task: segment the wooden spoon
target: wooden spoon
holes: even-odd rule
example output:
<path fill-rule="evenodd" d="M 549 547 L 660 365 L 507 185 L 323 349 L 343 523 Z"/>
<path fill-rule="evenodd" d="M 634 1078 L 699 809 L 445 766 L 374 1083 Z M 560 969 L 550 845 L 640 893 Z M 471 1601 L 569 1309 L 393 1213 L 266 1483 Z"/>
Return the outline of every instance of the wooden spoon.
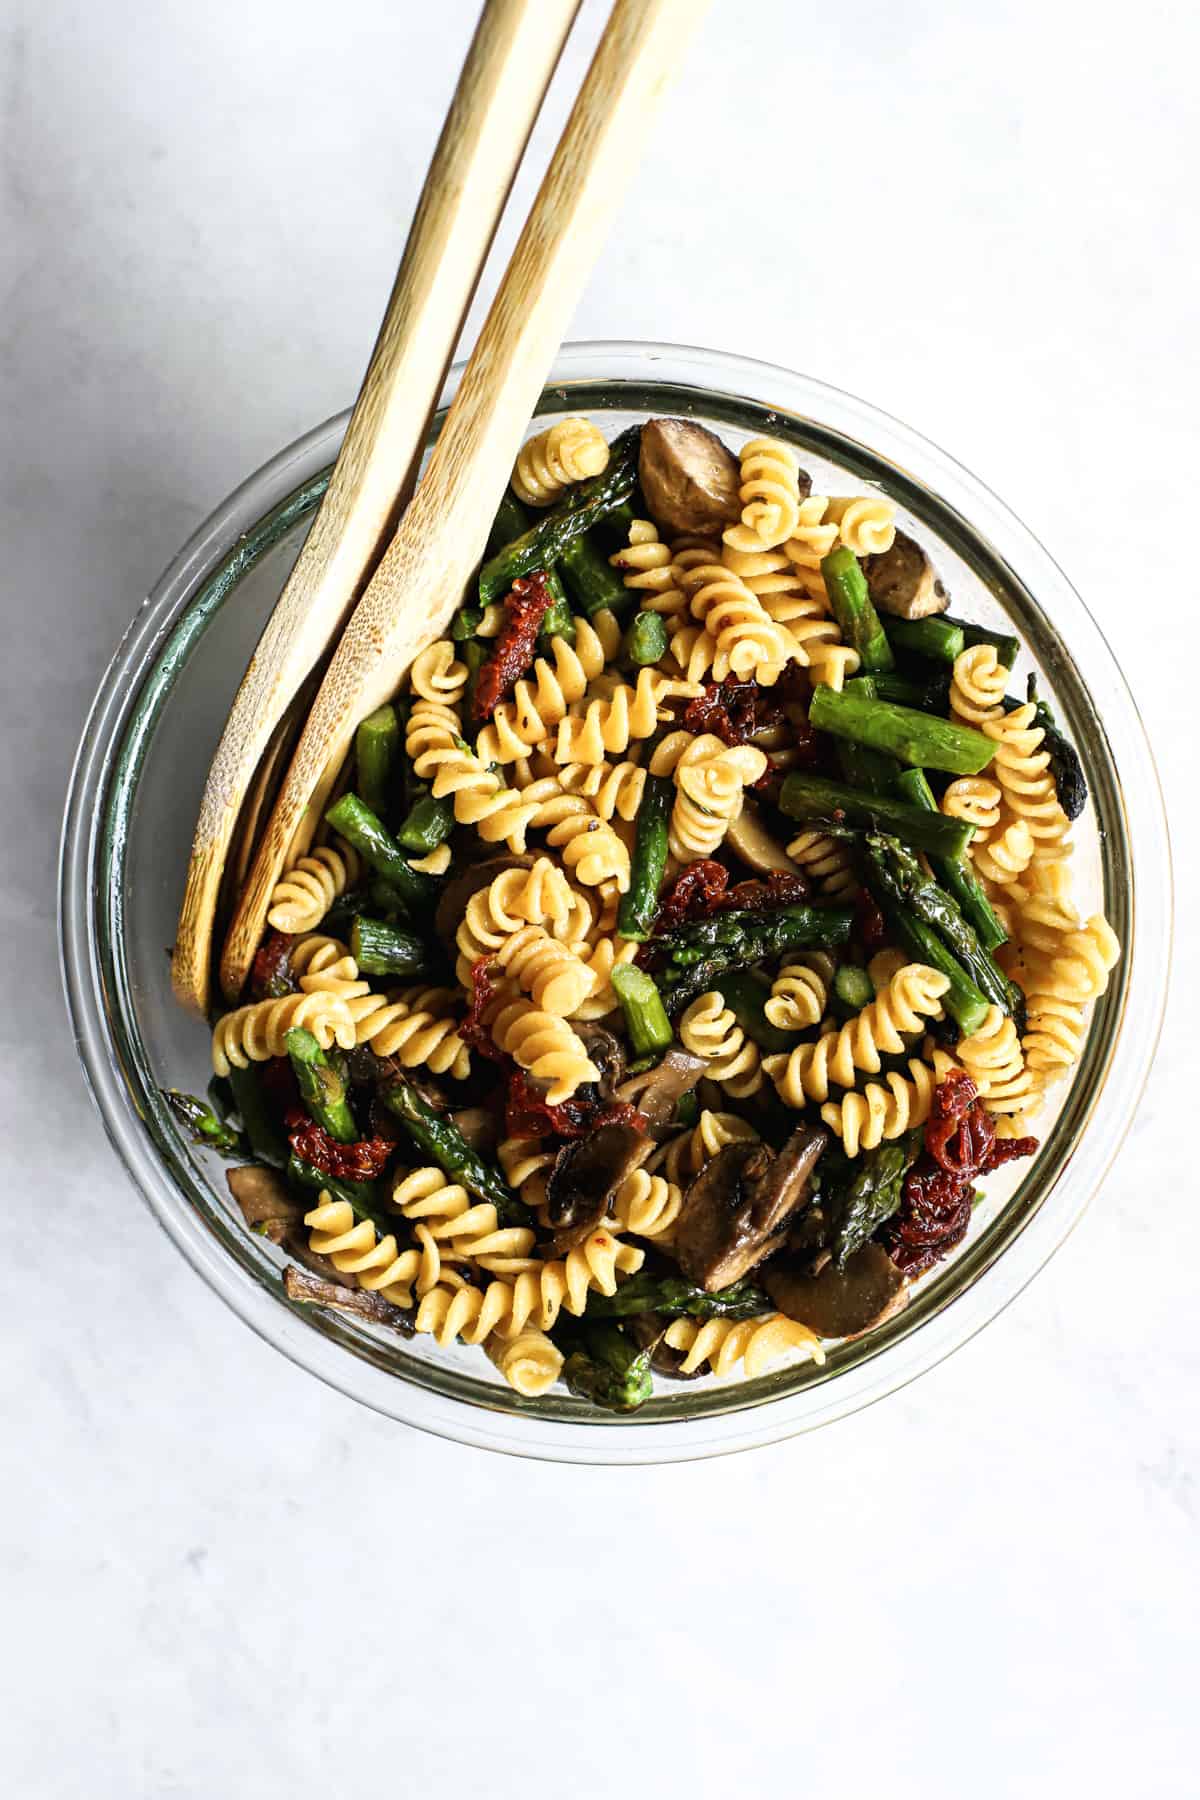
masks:
<path fill-rule="evenodd" d="M 247 668 L 210 770 L 199 813 L 172 961 L 173 990 L 181 1003 L 202 1014 L 208 1010 L 213 923 L 224 865 L 243 801 L 265 749 L 301 684 L 327 652 L 376 564 L 415 477 L 427 423 L 530 132 L 580 0 L 487 0 L 435 151 L 374 351 L 327 491 L 296 565 Z"/>
<path fill-rule="evenodd" d="M 618 0 L 412 502 L 339 643 L 292 761 L 232 923 L 221 960 L 221 985 L 230 1001 L 240 993 L 262 933 L 270 896 L 298 830 L 319 818 L 359 721 L 391 695 L 416 654 L 446 627 L 479 560 L 491 521 L 553 358 L 650 128 L 651 120 L 690 33 L 705 10 L 704 0 Z"/>

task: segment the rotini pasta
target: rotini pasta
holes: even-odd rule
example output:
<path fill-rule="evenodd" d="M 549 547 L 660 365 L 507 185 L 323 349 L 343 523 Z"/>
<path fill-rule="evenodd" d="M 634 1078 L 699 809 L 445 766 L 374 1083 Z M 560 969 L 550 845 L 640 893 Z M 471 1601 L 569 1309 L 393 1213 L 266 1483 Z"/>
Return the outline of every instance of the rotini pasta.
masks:
<path fill-rule="evenodd" d="M 506 939 L 499 949 L 497 960 L 501 969 L 530 995 L 536 1007 L 564 1018 L 573 1015 L 594 990 L 597 980 L 592 969 L 569 948 L 557 942 L 539 925 L 526 925 Z"/>
<path fill-rule="evenodd" d="M 603 472 L 609 461 L 609 447 L 601 432 L 586 418 L 569 417 L 557 421 L 530 439 L 519 452 L 512 476 L 512 491 L 523 504 L 540 508 L 550 506 L 560 498 L 566 487 Z"/>
<path fill-rule="evenodd" d="M 336 1045 L 347 1050 L 355 1044 L 355 1026 L 347 1001 L 332 994 L 320 992 L 298 993 L 252 1003 L 225 1014 L 217 1023 L 212 1034 L 212 1063 L 215 1074 L 228 1077 L 231 1067 L 246 1068 L 251 1063 L 286 1055 L 286 1035 L 289 1030 L 303 1028 L 311 1033 L 324 1051 Z"/>
<path fill-rule="evenodd" d="M 457 660 L 455 644 L 450 640 L 442 639 L 436 641 L 419 654 L 412 664 L 410 675 L 412 691 L 424 700 L 455 706 L 461 701 L 465 691 L 469 673 L 466 664 Z"/>
<path fill-rule="evenodd" d="M 706 1059 L 709 1078 L 721 1084 L 734 1099 L 748 1098 L 763 1086 L 760 1050 L 737 1023 L 734 1013 L 727 1007 L 720 992 L 713 990 L 702 995 L 684 1011 L 679 1028 L 680 1040 L 686 1050 Z"/>
<path fill-rule="evenodd" d="M 591 1291 L 607 1295 L 615 1294 L 618 1275 L 636 1273 L 644 1260 L 644 1252 L 601 1229 L 595 1230 L 563 1259 L 543 1263 L 517 1276 L 511 1283 L 497 1278 L 483 1287 L 438 1285 L 422 1298 L 413 1319 L 417 1332 L 429 1332 L 443 1345 L 458 1339 L 477 1345 L 494 1333 L 510 1342 L 531 1326 L 542 1333 L 552 1331 L 562 1310 L 577 1316 L 583 1312 Z"/>
<path fill-rule="evenodd" d="M 379 1057 L 395 1057 L 407 1068 L 427 1067 L 433 1074 L 449 1074 L 461 1080 L 470 1072 L 470 1052 L 458 1034 L 455 1020 L 448 1010 L 458 1001 L 454 990 L 441 988 L 400 989 L 390 996 L 374 993 L 346 1003 L 353 1022 L 356 1044 L 370 1046 Z"/>
<path fill-rule="evenodd" d="M 827 899 L 844 902 L 855 898 L 860 889 L 845 842 L 813 828 L 802 832 L 787 845 L 787 853 L 801 868 Z"/>
<path fill-rule="evenodd" d="M 1036 708 L 1030 703 L 982 722 L 983 732 L 997 743 L 993 767 L 1009 812 L 1026 825 L 1033 839 L 1033 861 L 1053 861 L 1069 853 L 1067 838 L 1070 824 L 1058 800 L 1048 752 L 1041 748 L 1045 733 L 1035 722 Z"/>
<path fill-rule="evenodd" d="M 703 626 L 703 632 L 693 638 L 686 661 L 672 639 L 672 649 L 691 683 L 701 678 L 694 671 L 701 659 L 717 681 L 733 676 L 742 680 L 753 675 L 762 682 L 768 676 L 777 679 L 793 648 L 784 630 L 770 618 L 757 596 L 729 569 L 719 562 L 692 567 L 683 578 L 693 619 Z"/>
<path fill-rule="evenodd" d="M 332 1199 L 328 1191 L 322 1189 L 318 1205 L 304 1215 L 309 1231 L 309 1249 L 329 1259 L 340 1273 L 353 1275 L 361 1288 L 378 1293 L 393 1304 L 406 1308 L 412 1306 L 414 1294 L 424 1295 L 442 1281 L 452 1285 L 460 1279 L 450 1264 L 460 1259 L 446 1256 L 427 1232 L 424 1245 L 400 1248 L 393 1233 L 381 1236 L 370 1219 L 356 1219 L 349 1201 Z"/>
<path fill-rule="evenodd" d="M 796 531 L 800 514 L 799 465 L 794 452 L 784 443 L 770 438 L 755 438 L 743 447 L 740 457 L 741 484 L 738 495 L 742 503 L 741 522 L 724 530 L 724 543 L 735 551 L 744 552 L 773 548 L 791 538 Z"/>
<path fill-rule="evenodd" d="M 973 841 L 970 848 L 972 860 L 979 875 L 1002 890 L 1010 887 L 1022 876 L 1032 860 L 1035 847 L 1032 833 L 1025 819 L 1016 819 L 984 841 Z"/>
<path fill-rule="evenodd" d="M 911 962 L 900 969 L 876 998 L 837 1031 L 829 1032 L 812 1043 L 799 1045 L 789 1053 L 764 1059 L 763 1067 L 784 1103 L 800 1109 L 810 1100 L 821 1102 L 829 1099 L 831 1083 L 848 1089 L 856 1084 L 859 1073 L 875 1074 L 881 1069 L 883 1055 L 898 1055 L 906 1049 L 906 1038 L 925 1029 L 927 1019 L 941 1015 L 940 999 L 949 986 L 948 978 L 936 969 Z"/>
<path fill-rule="evenodd" d="M 518 790 L 509 789 L 462 741 L 457 713 L 440 703 L 419 699 L 411 710 L 405 743 L 417 776 L 431 782 L 434 798 L 450 798 L 457 822 L 474 826 L 485 843 L 503 842 L 517 854 L 525 849 L 525 833 L 535 810 Z"/>
<path fill-rule="evenodd" d="M 881 1082 L 868 1082 L 861 1091 L 849 1091 L 840 1102 L 831 1100 L 821 1106 L 821 1119 L 841 1140 L 845 1154 L 852 1158 L 927 1122 L 934 1088 L 958 1065 L 946 1052 L 934 1051 L 932 1064 L 913 1058 L 908 1061 L 910 1080 L 895 1070 L 887 1074 Z"/>
<path fill-rule="evenodd" d="M 702 1322 L 682 1317 L 671 1322 L 664 1335 L 668 1346 L 685 1353 L 680 1372 L 689 1376 L 707 1365 L 717 1377 L 731 1374 L 739 1362 L 747 1379 L 756 1379 L 787 1363 L 802 1360 L 824 1363 L 825 1358 L 820 1339 L 810 1329 L 778 1312 L 747 1320 L 712 1319 Z"/>
<path fill-rule="evenodd" d="M 825 1014 L 834 967 L 833 958 L 823 953 L 806 953 L 781 966 L 773 982 L 770 996 L 763 1007 L 767 1021 L 781 1030 L 802 1030 L 817 1025 Z"/>
<path fill-rule="evenodd" d="M 624 587 L 657 596 L 674 590 L 671 548 L 661 540 L 656 526 L 650 521 L 635 518 L 630 524 L 628 544 L 609 558 L 611 566 L 622 572 Z"/>
<path fill-rule="evenodd" d="M 682 1208 L 683 1192 L 679 1184 L 640 1167 L 625 1178 L 614 1195 L 612 1223 L 615 1229 L 646 1238 L 659 1240 L 660 1246 L 669 1236 Z"/>
<path fill-rule="evenodd" d="M 500 1227 L 496 1208 L 492 1203 L 475 1201 L 462 1186 L 450 1182 L 439 1167 L 422 1167 L 401 1176 L 393 1188 L 393 1203 L 410 1223 L 423 1248 L 426 1234 L 442 1256 L 454 1254 L 496 1274 L 517 1274 L 532 1265 L 531 1252 L 535 1242 L 535 1231 L 525 1226 Z"/>
<path fill-rule="evenodd" d="M 758 1142 L 759 1133 L 751 1123 L 735 1114 L 703 1109 L 695 1127 L 682 1133 L 667 1147 L 664 1160 L 665 1174 L 669 1181 L 684 1188 L 710 1158 L 731 1142 Z"/>
<path fill-rule="evenodd" d="M 280 880 L 274 888 L 267 917 L 269 926 L 284 933 L 295 934 L 315 931 L 334 902 L 357 883 L 361 872 L 361 865 L 356 853 L 349 847 L 322 846 L 300 859 Z"/>
<path fill-rule="evenodd" d="M 651 737 L 664 714 L 662 709 L 671 700 L 696 697 L 702 690 L 696 682 L 675 680 L 647 667 L 639 670 L 635 688 L 619 682 L 609 697 L 590 700 L 581 716 L 568 716 L 559 723 L 555 756 L 558 764 L 603 764 L 606 755 L 623 754 L 632 740 Z"/>
<path fill-rule="evenodd" d="M 857 556 L 887 553 L 895 541 L 895 503 L 880 495 L 829 498 L 823 518 L 837 524 L 841 544 Z"/>
<path fill-rule="evenodd" d="M 1035 1105 L 1040 1096 L 1040 1083 L 1034 1071 L 1027 1068 L 1014 1023 L 998 1006 L 992 1005 L 981 1027 L 974 1033 L 959 1039 L 956 1052 L 958 1060 L 975 1083 L 981 1098 L 989 1111 L 1006 1114 L 1021 1113 Z"/>
<path fill-rule="evenodd" d="M 612 826 L 600 817 L 593 801 L 576 794 L 565 793 L 556 777 L 531 785 L 525 792 L 525 798 L 532 806 L 530 822 L 534 828 L 547 830 L 547 844 L 560 852 L 564 864 L 578 882 L 589 888 L 613 881 L 621 892 L 627 891 L 630 874 L 629 850 Z"/>
<path fill-rule="evenodd" d="M 582 1041 L 565 1020 L 535 1007 L 530 1001 L 520 1000 L 503 1007 L 491 1024 L 493 1039 L 498 1048 L 510 1055 L 537 1080 L 548 1082 L 547 1099 L 550 1105 L 557 1105 L 570 1098 L 581 1084 L 599 1079 L 599 1070 L 588 1056 Z"/>
<path fill-rule="evenodd" d="M 947 816 L 965 820 L 983 833 L 991 830 L 999 823 L 1002 797 L 1000 787 L 988 777 L 961 777 L 949 782 L 941 799 L 941 811 Z M 972 842 L 972 850 L 979 839 Z"/>
<path fill-rule="evenodd" d="M 680 863 L 711 857 L 720 845 L 730 824 L 742 811 L 744 788 L 758 780 L 768 768 L 765 754 L 749 745 L 731 747 L 712 734 L 693 735 L 681 730 L 665 737 L 651 759 L 650 770 L 653 775 L 674 774 L 676 790 L 669 830 L 669 851 Z"/>
<path fill-rule="evenodd" d="M 533 1398 L 543 1393 L 553 1385 L 561 1373 L 564 1359 L 554 1342 L 543 1332 L 527 1328 L 510 1340 L 495 1334 L 484 1341 L 485 1352 L 512 1388 L 524 1397 Z"/>
<path fill-rule="evenodd" d="M 601 675 L 614 646 L 606 646 L 600 627 L 601 613 L 590 622 L 582 617 L 576 620 L 574 645 L 561 636 L 552 640 L 552 659 L 538 656 L 533 665 L 532 678 L 516 682 L 512 700 L 500 703 L 477 739 L 478 754 L 484 762 L 506 764 L 524 758 L 536 746 L 549 743 L 571 706 L 585 697 L 589 683 Z"/>

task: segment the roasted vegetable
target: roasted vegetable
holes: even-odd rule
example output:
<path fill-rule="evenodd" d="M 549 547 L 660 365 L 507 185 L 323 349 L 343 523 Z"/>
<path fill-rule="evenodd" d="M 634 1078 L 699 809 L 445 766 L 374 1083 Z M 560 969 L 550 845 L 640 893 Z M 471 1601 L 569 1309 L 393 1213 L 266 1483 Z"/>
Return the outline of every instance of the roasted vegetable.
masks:
<path fill-rule="evenodd" d="M 395 925 L 359 914 L 355 918 L 350 937 L 350 949 L 361 973 L 370 976 L 390 976 L 412 979 L 433 974 L 437 962 L 423 939 Z"/>
<path fill-rule="evenodd" d="M 632 494 L 635 483 L 640 427 L 634 426 L 622 433 L 611 445 L 608 465 L 602 473 L 570 488 L 562 501 L 515 540 L 503 546 L 482 567 L 479 578 L 479 597 L 485 606 L 509 591 L 514 580 L 538 570 L 549 571 L 558 563 L 567 547 L 615 506 Z"/>
<path fill-rule="evenodd" d="M 830 1245 L 835 1266 L 843 1271 L 848 1261 L 900 1207 L 904 1175 L 920 1149 L 921 1133 L 917 1130 L 898 1142 L 886 1142 L 847 1163 L 847 1179 L 841 1183 L 821 1186 L 821 1203 L 830 1225 Z"/>
<path fill-rule="evenodd" d="M 642 610 L 637 613 L 625 635 L 622 652 L 635 666 L 653 666 L 665 655 L 668 647 L 667 627 L 662 615 L 654 611 Z"/>
<path fill-rule="evenodd" d="M 898 618 L 891 620 L 887 627 L 887 635 L 894 649 L 934 661 L 952 665 L 966 645 L 962 627 L 943 617 L 930 616 L 911 620 Z"/>
<path fill-rule="evenodd" d="M 866 840 L 866 856 L 879 884 L 893 904 L 908 908 L 917 919 L 936 932 L 985 998 L 1011 1015 L 1021 1004 L 1020 990 L 1008 981 L 957 906 L 952 896 L 926 875 L 916 857 L 896 839 L 885 834 L 869 834 Z"/>
<path fill-rule="evenodd" d="M 1005 634 L 960 618 L 953 618 L 947 613 L 947 621 L 959 627 L 963 633 L 965 647 L 970 648 L 982 643 L 990 644 L 996 649 L 999 662 L 1005 667 L 1011 669 L 1019 653 L 1020 648 L 1019 639 L 1009 634 Z"/>
<path fill-rule="evenodd" d="M 740 467 L 737 459 L 716 435 L 693 421 L 676 418 L 657 418 L 642 427 L 639 463 L 640 484 L 653 517 L 664 531 L 718 536 L 721 527 L 740 518 Z"/>
<path fill-rule="evenodd" d="M 381 818 L 389 811 L 394 772 L 400 748 L 400 732 L 395 705 L 387 704 L 373 712 L 358 726 L 355 737 L 356 777 L 357 790 L 366 806 Z"/>
<path fill-rule="evenodd" d="M 1030 672 L 1027 685 L 1027 702 L 1036 706 L 1035 724 L 1045 732 L 1041 747 L 1050 757 L 1049 769 L 1054 778 L 1059 802 L 1071 822 L 1078 818 L 1086 806 L 1088 791 L 1080 760 L 1075 748 L 1062 733 L 1049 706 L 1037 696 L 1037 675 Z M 1004 703 L 1005 711 L 1015 710 L 1021 702 L 1007 696 Z"/>
<path fill-rule="evenodd" d="M 672 1250 L 685 1277 L 709 1291 L 719 1291 L 741 1281 L 753 1267 L 783 1244 L 787 1220 L 808 1199 L 813 1170 L 830 1138 L 822 1126 L 799 1125 L 777 1155 L 761 1142 L 728 1144 L 706 1165 L 688 1188 L 673 1234 Z"/>
<path fill-rule="evenodd" d="M 881 830 L 891 832 L 913 847 L 937 855 L 962 856 L 975 831 L 965 820 L 948 819 L 883 795 L 869 795 L 842 784 L 794 771 L 783 781 L 779 805 L 788 817 L 838 832 L 850 830 Z"/>
<path fill-rule="evenodd" d="M 399 1307 L 385 1299 L 382 1294 L 356 1287 L 346 1287 L 290 1265 L 284 1270 L 284 1287 L 287 1298 L 295 1304 L 323 1306 L 350 1313 L 374 1323 L 383 1324 L 405 1336 L 414 1336 L 414 1311 Z"/>
<path fill-rule="evenodd" d="M 673 1040 L 672 1029 L 656 983 L 646 971 L 628 963 L 616 965 L 612 970 L 611 982 L 621 1006 L 632 1052 L 635 1058 L 660 1053 L 668 1048 Z"/>
<path fill-rule="evenodd" d="M 620 614 L 632 604 L 635 590 L 626 588 L 619 572 L 613 567 L 591 533 L 585 533 L 572 541 L 562 552 L 561 565 L 563 578 L 579 610 L 589 619 L 604 608 Z"/>
<path fill-rule="evenodd" d="M 675 788 L 672 777 L 648 775 L 638 813 L 629 888 L 621 898 L 618 913 L 618 934 L 625 939 L 643 941 L 651 935 L 668 851 L 669 822 L 674 800 Z"/>
<path fill-rule="evenodd" d="M 437 896 L 438 884 L 434 879 L 413 870 L 399 845 L 374 812 L 355 793 L 346 793 L 324 815 L 331 827 L 347 839 L 385 880 L 409 910 L 427 908 Z"/>
<path fill-rule="evenodd" d="M 666 956 L 667 966 L 658 973 L 658 984 L 668 1010 L 675 1013 L 700 994 L 720 985 L 723 972 L 745 968 L 795 949 L 833 947 L 848 941 L 854 917 L 849 908 L 813 907 L 801 904 L 764 911 L 735 909 L 674 928 L 651 941 Z"/>
<path fill-rule="evenodd" d="M 996 744 L 983 733 L 945 719 L 885 701 L 865 699 L 818 684 L 809 709 L 809 721 L 814 728 L 894 756 L 911 765 L 941 770 L 954 775 L 979 774 L 995 756 Z"/>
<path fill-rule="evenodd" d="M 447 800 L 435 799 L 427 793 L 417 798 L 396 833 L 397 841 L 401 847 L 416 855 L 428 855 L 450 836 L 455 823 L 452 805 Z"/>
<path fill-rule="evenodd" d="M 567 1353 L 561 1377 L 571 1392 L 605 1410 L 623 1413 L 634 1411 L 652 1396 L 653 1388 L 649 1349 L 641 1347 L 614 1322 L 599 1321 L 564 1328 L 558 1335 L 559 1345 Z"/>
<path fill-rule="evenodd" d="M 824 1337 L 851 1337 L 882 1321 L 907 1303 L 907 1290 L 902 1273 L 879 1244 L 868 1242 L 848 1257 L 843 1270 L 830 1261 L 814 1275 L 804 1262 L 786 1258 L 777 1259 L 764 1271 L 763 1284 L 778 1310 Z"/>
<path fill-rule="evenodd" d="M 241 1156 L 248 1153 L 243 1134 L 222 1120 L 213 1106 L 195 1096 L 172 1089 L 161 1089 L 162 1096 L 188 1133 L 193 1143 L 200 1147 L 211 1149 L 223 1156 Z"/>
<path fill-rule="evenodd" d="M 892 650 L 869 593 L 867 580 L 855 555 L 844 546 L 840 546 L 822 558 L 820 566 L 830 606 L 845 641 L 858 652 L 861 667 L 866 671 L 891 669 L 894 662 Z"/>
<path fill-rule="evenodd" d="M 380 1098 L 389 1111 L 398 1119 L 423 1155 L 432 1159 L 455 1181 L 482 1200 L 491 1202 L 496 1208 L 499 1223 L 504 1226 L 527 1225 L 530 1217 L 528 1209 L 511 1191 L 498 1170 L 470 1147 L 454 1123 L 425 1102 L 411 1083 L 404 1079 L 392 1079 L 381 1086 Z"/>
<path fill-rule="evenodd" d="M 255 1159 L 277 1169 L 282 1169 L 288 1161 L 289 1148 L 270 1108 L 262 1088 L 260 1069 L 251 1064 L 245 1068 L 230 1067 L 229 1081 L 237 1114 L 240 1120 L 250 1152 Z"/>
<path fill-rule="evenodd" d="M 665 1318 L 683 1317 L 745 1319 L 770 1310 L 770 1303 L 760 1287 L 745 1279 L 724 1289 L 710 1292 L 678 1275 L 659 1275 L 643 1269 L 622 1282 L 611 1297 L 593 1291 L 588 1298 L 587 1317 L 628 1317 L 651 1311 Z"/>
<path fill-rule="evenodd" d="M 311 1118 L 338 1142 L 346 1144 L 355 1142 L 359 1134 L 348 1100 L 345 1081 L 321 1048 L 315 1036 L 305 1028 L 297 1027 L 286 1032 L 284 1041 L 302 1101 Z"/>
<path fill-rule="evenodd" d="M 985 949 L 993 950 L 1007 940 L 1007 934 L 967 858 L 936 857 L 931 860 L 938 879 L 953 897 L 969 922 L 975 929 Z M 905 800 L 932 813 L 938 810 L 932 791 L 922 769 L 906 769 L 897 774 L 895 785 L 897 793 Z"/>
<path fill-rule="evenodd" d="M 890 549 L 865 558 L 864 569 L 871 598 L 876 607 L 893 616 L 908 620 L 917 620 L 946 611 L 949 599 L 924 550 L 908 534 L 898 530 Z"/>

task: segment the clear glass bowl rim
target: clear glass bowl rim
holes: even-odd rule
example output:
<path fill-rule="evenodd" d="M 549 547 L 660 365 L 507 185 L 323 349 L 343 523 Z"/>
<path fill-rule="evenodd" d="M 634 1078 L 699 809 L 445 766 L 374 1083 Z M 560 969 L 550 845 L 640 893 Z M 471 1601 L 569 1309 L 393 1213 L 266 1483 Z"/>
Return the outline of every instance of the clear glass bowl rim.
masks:
<path fill-rule="evenodd" d="M 1125 923 L 1129 951 L 1099 1012 L 1086 1064 L 1072 1092 L 1073 1121 L 1052 1177 L 994 1244 L 974 1249 L 915 1322 L 901 1318 L 835 1378 L 788 1393 L 776 1377 L 728 1392 L 726 1410 L 647 1423 L 548 1419 L 514 1402 L 504 1409 L 466 1402 L 398 1378 L 353 1352 L 336 1329 L 319 1329 L 235 1262 L 189 1201 L 142 1118 L 149 1069 L 128 1067 L 117 1047 L 127 1020 L 112 1021 L 128 998 L 105 950 L 99 914 L 115 942 L 120 936 L 119 879 L 103 895 L 96 874 L 103 845 L 119 872 L 124 819 L 111 816 L 113 778 L 130 720 L 150 679 L 162 684 L 186 659 L 199 598 L 215 602 L 235 585 L 260 525 L 286 508 L 301 514 L 320 491 L 349 416 L 343 412 L 282 450 L 220 504 L 174 559 L 135 616 L 103 679 L 83 732 L 68 794 L 60 862 L 59 908 L 62 973 L 82 1069 L 111 1142 L 160 1224 L 201 1275 L 254 1330 L 300 1365 L 374 1410 L 453 1440 L 514 1454 L 585 1463 L 653 1463 L 725 1454 L 780 1440 L 871 1404 L 941 1361 L 1005 1308 L 1065 1239 L 1103 1179 L 1131 1123 L 1161 1030 L 1170 967 L 1172 888 L 1165 806 L 1146 733 L 1111 649 L 1078 595 L 1042 546 L 990 490 L 932 443 L 875 407 L 809 377 L 726 353 L 670 344 L 585 342 L 563 346 L 549 377 L 542 411 L 584 409 L 589 391 L 602 386 L 613 404 L 637 405 L 638 386 L 668 387 L 700 406 L 718 395 L 766 430 L 789 423 L 831 443 L 837 460 L 936 514 L 940 531 L 985 551 L 1055 648 L 1056 667 L 1083 695 L 1113 782 L 1122 891 L 1111 896 Z M 442 406 L 454 396 L 462 364 L 448 375 Z"/>

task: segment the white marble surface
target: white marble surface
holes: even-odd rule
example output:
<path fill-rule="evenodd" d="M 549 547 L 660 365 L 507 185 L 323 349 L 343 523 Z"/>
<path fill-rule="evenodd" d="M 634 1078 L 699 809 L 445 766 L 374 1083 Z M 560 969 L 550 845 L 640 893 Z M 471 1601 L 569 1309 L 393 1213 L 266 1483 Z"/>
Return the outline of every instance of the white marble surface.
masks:
<path fill-rule="evenodd" d="M 861 1417 L 794 1444 L 713 1465 L 624 1473 L 522 1465 L 420 1438 L 323 1389 L 256 1340 L 194 1279 L 124 1183 L 83 1092 L 59 1001 L 51 916 L 56 823 L 74 739 L 98 674 L 142 593 L 183 537 L 243 473 L 352 396 L 475 3 L 339 2 L 5 0 L 3 22 L 3 592 L 3 1063 L 8 1252 L 2 1265 L 0 1755 L 6 1792 L 37 1800 L 345 1793 L 370 1785 L 515 1797 L 561 1784 L 581 1799 L 639 1788 L 706 1795 L 786 1784 L 799 1793 L 1184 1795 L 1196 1793 L 1197 1273 L 1194 1166 L 1185 1147 L 1197 1083 L 1195 937 L 1179 945 L 1170 1031 L 1132 1139 L 1071 1243 L 1000 1321 L 924 1381 Z M 575 336 L 660 336 L 759 353 L 868 396 L 943 442 L 1007 498 L 1065 564 L 1115 643 L 1151 721 L 1176 819 L 1195 822 L 1196 592 L 1189 540 L 1197 449 L 1196 12 L 1180 4 L 866 5 L 717 4 L 576 319 Z M 1192 839 L 1176 845 L 1183 893 L 1200 878 Z"/>

